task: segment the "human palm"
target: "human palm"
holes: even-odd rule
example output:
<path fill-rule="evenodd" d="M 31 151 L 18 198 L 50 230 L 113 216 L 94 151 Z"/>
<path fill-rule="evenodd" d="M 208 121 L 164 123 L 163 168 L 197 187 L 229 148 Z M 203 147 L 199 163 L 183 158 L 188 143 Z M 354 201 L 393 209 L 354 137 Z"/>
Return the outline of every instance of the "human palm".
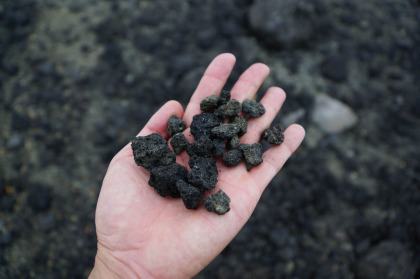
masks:
<path fill-rule="evenodd" d="M 189 278 L 195 275 L 220 253 L 225 246 L 231 241 L 250 217 L 264 189 L 299 145 L 304 137 L 304 129 L 298 125 L 292 125 L 285 132 L 285 140 L 281 145 L 269 149 L 263 156 L 264 162 L 248 171 L 244 162 L 233 168 L 225 167 L 219 160 L 216 165 L 219 171 L 217 187 L 207 194 L 212 194 L 221 188 L 231 198 L 230 211 L 222 216 L 206 211 L 202 206 L 197 210 L 187 210 L 181 199 L 162 198 L 148 185 L 149 175 L 147 171 L 135 164 L 130 145 L 125 146 L 111 161 L 101 189 L 96 212 L 96 228 L 98 240 L 98 249 L 95 265 L 90 277 L 155 278 Z M 194 115 L 200 113 L 199 103 L 206 95 L 219 94 L 229 75 L 235 62 L 234 56 L 230 54 L 221 54 L 214 59 L 206 71 L 184 112 L 181 105 L 174 101 L 167 102 L 150 120 L 138 135 L 143 136 L 153 133 L 157 133 L 169 139 L 166 129 L 167 121 L 171 115 L 177 115 L 186 122 L 189 128 Z M 241 143 L 251 143 L 258 142 L 262 131 L 268 127 L 278 112 L 285 99 L 285 94 L 279 87 L 271 87 L 260 102 L 266 107 L 266 113 L 261 117 L 248 121 L 248 133 L 241 138 Z M 232 98 L 242 101 L 253 97 L 261 84 L 269 73 L 268 67 L 263 64 L 255 64 L 242 74 L 231 91 Z M 176 158 L 178 163 L 188 166 L 188 155 L 183 152 Z M 193 139 L 188 129 L 184 133 L 191 143 Z"/>

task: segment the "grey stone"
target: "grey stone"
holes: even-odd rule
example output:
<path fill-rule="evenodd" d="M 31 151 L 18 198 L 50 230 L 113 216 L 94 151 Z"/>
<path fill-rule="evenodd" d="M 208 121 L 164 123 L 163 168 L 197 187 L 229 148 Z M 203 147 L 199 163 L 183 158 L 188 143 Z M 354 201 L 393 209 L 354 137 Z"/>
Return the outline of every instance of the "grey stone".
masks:
<path fill-rule="evenodd" d="M 321 95 L 316 96 L 312 115 L 312 119 L 324 132 L 331 133 L 339 133 L 354 126 L 357 121 L 357 116 L 350 107 L 338 100 L 332 98 L 324 94 L 319 94 Z"/>

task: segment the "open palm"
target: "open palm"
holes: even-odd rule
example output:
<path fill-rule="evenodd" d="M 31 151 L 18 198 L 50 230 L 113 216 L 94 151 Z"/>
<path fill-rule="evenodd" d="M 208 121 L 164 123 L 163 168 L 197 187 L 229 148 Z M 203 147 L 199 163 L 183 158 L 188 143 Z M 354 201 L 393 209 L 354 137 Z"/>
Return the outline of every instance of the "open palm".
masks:
<path fill-rule="evenodd" d="M 218 159 L 217 166 L 219 170 L 217 187 L 205 195 L 213 194 L 220 188 L 231 198 L 230 211 L 222 216 L 206 211 L 201 205 L 198 210 L 187 210 L 181 199 L 165 198 L 160 196 L 148 185 L 149 173 L 135 164 L 130 145 L 125 146 L 113 159 L 106 174 L 99 197 L 96 214 L 96 228 L 98 240 L 98 249 L 95 265 L 90 277 L 155 278 L 189 278 L 195 275 L 217 256 L 235 236 L 250 217 L 264 189 L 299 145 L 304 137 L 304 129 L 298 125 L 292 125 L 285 132 L 285 140 L 281 145 L 269 149 L 263 156 L 264 163 L 247 171 L 244 162 L 233 168 L 227 168 Z M 193 115 L 200 113 L 199 103 L 206 96 L 220 93 L 235 63 L 235 57 L 230 54 L 221 54 L 214 59 L 207 69 L 184 113 L 181 105 L 175 101 L 169 101 L 154 115 L 138 135 L 144 136 L 155 132 L 169 139 L 166 128 L 168 118 L 175 113 L 190 126 Z M 261 101 L 267 110 L 264 116 L 248 121 L 248 133 L 241 138 L 241 143 L 254 143 L 259 141 L 261 132 L 270 125 L 285 100 L 285 93 L 279 87 L 271 87 Z M 231 91 L 232 98 L 242 101 L 253 97 L 270 70 L 263 64 L 254 64 L 242 74 Z M 177 158 L 178 163 L 188 166 L 188 155 L 183 151 Z M 193 139 L 188 129 L 184 133 L 191 142 Z"/>

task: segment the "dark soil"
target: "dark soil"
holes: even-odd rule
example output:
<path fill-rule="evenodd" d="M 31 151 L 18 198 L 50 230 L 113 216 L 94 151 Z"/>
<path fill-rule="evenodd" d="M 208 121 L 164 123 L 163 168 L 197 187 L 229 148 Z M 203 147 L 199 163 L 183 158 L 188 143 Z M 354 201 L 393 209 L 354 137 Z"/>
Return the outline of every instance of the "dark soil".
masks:
<path fill-rule="evenodd" d="M 269 86 L 280 85 L 289 96 L 276 122 L 284 126 L 295 120 L 306 128 L 307 136 L 301 147 L 267 188 L 250 220 L 239 234 L 213 262 L 195 278 L 397 278 L 418 278 L 420 273 L 420 151 L 418 144 L 420 137 L 420 4 L 414 0 L 367 1 L 309 0 L 284 1 L 268 0 L 203 1 L 189 0 L 166 1 L 32 0 L 2 0 L 0 4 L 0 232 L 0 278 L 80 278 L 88 275 L 93 265 L 96 248 L 94 220 L 96 202 L 104 174 L 113 155 L 133 138 L 156 110 L 168 100 L 175 99 L 186 105 L 208 63 L 220 52 L 233 52 L 237 58 L 237 65 L 225 88 L 229 90 L 240 73 L 254 62 L 265 62 L 271 69 L 271 74 L 259 92 L 259 98 Z M 314 100 L 320 94 L 325 94 L 348 105 L 358 117 L 357 125 L 338 133 L 330 134 L 313 122 Z"/>

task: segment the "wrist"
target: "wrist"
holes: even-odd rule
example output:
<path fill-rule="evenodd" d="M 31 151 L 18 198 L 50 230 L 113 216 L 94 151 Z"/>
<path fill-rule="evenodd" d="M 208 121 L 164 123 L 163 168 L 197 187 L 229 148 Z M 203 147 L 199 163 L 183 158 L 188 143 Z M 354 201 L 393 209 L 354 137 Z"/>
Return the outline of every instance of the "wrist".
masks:
<path fill-rule="evenodd" d="M 95 258 L 95 263 L 90 275 L 89 274 L 89 279 L 97 279 L 118 278 L 140 278 L 130 270 L 130 269 L 107 252 L 100 248 L 100 244 L 98 244 L 98 249 L 97 254 Z"/>

